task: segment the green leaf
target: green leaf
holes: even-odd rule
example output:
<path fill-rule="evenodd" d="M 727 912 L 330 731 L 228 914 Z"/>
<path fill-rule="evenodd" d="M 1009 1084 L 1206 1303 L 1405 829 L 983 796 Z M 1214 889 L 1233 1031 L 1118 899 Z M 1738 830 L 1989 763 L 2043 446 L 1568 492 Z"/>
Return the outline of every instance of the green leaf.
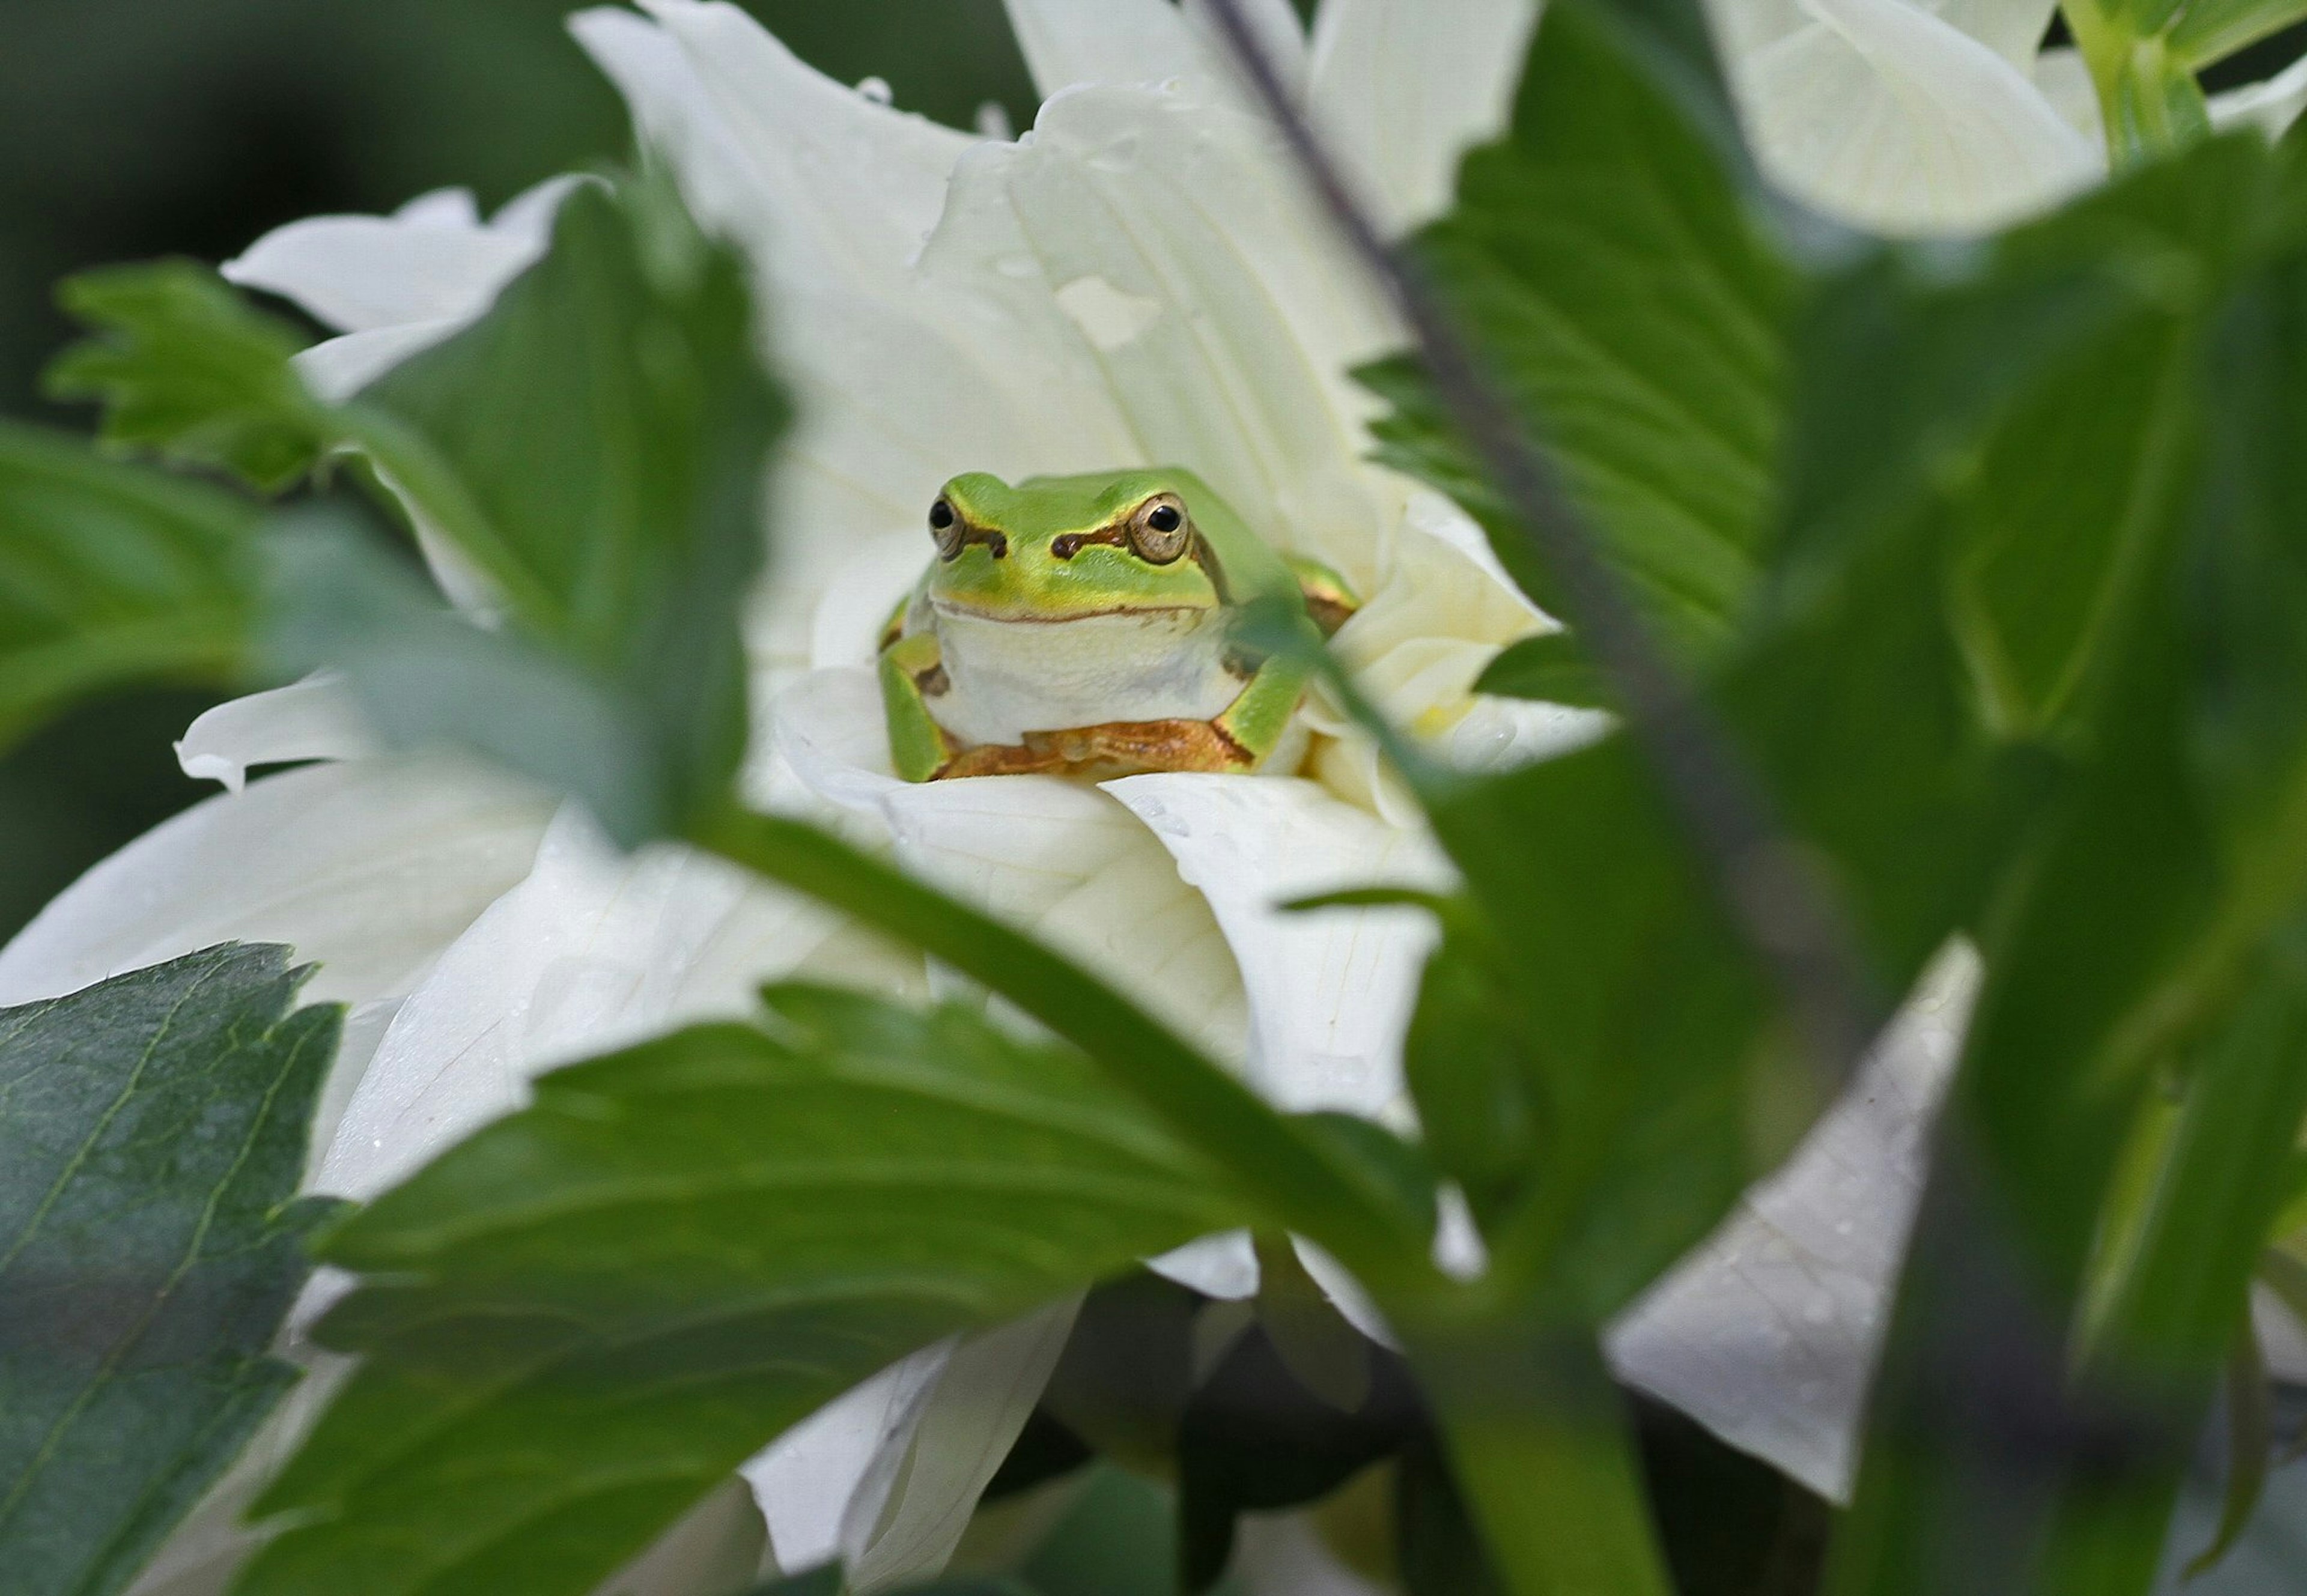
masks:
<path fill-rule="evenodd" d="M 2272 1440 L 2268 1376 L 2254 1331 L 2247 1321 L 2241 1327 L 2226 1376 L 2227 1453 L 2224 1497 L 2218 1523 L 2210 1544 L 2186 1564 L 2184 1578 L 2195 1579 L 2217 1565 L 2242 1538 L 2260 1502 L 2268 1474 Z"/>
<path fill-rule="evenodd" d="M 1415 252 L 1534 433 L 1547 442 L 1616 564 L 1670 641 L 1695 656 L 1727 641 L 1754 577 L 1782 422 L 1788 324 L 1797 280 L 1747 206 L 1745 175 L 1694 8 L 1568 3 L 1548 8 L 1504 141 L 1472 152 L 1462 165 L 1454 210 L 1416 237 Z M 1376 425 L 1381 459 L 1447 491 L 1485 526 L 1505 567 L 1540 604 L 1557 604 L 1550 577 L 1535 564 L 1513 509 L 1499 501 L 1415 364 L 1398 357 L 1357 373 L 1394 410 Z"/>
<path fill-rule="evenodd" d="M 2200 70 L 2307 17 L 2307 0 L 2192 0 L 2181 10 L 2166 38 L 2171 51 L 2188 66 Z"/>
<path fill-rule="evenodd" d="M 245 655 L 253 606 L 253 510 L 226 494 L 133 465 L 100 459 L 75 440 L 0 423 L 0 745 L 4 747 L 82 697 L 132 682 L 152 679 L 223 682 L 234 679 Z"/>
<path fill-rule="evenodd" d="M 365 1355 L 360 1370 L 256 1510 L 287 1524 L 242 1577 L 241 1596 L 329 1590 L 347 1596 L 502 1587 L 516 1577 L 536 1596 L 587 1591 L 780 1430 L 896 1356 L 951 1333 L 998 1323 L 1186 1240 L 1256 1217 L 1228 1179 L 1168 1135 L 1071 1049 L 1013 1040 L 959 1007 L 919 1013 L 823 989 L 777 987 L 764 1024 L 704 1025 L 540 1079 L 535 1105 L 477 1134 L 329 1237 L 322 1256 L 372 1278 L 322 1321 L 323 1341 Z"/>
<path fill-rule="evenodd" d="M 2307 556 L 2293 509 L 2307 431 L 2307 320 L 2298 311 L 2307 258 L 2293 253 L 2254 273 L 2223 309 L 2217 296 L 2251 252 L 2219 262 L 2213 245 L 2196 281 L 2212 315 L 2178 301 L 2173 349 L 2184 380 L 2164 448 L 2207 468 L 2172 488 L 2144 482 L 2115 607 L 2059 732 L 2071 768 L 1984 939 L 1989 980 L 1976 1016 L 1955 1109 L 1973 1176 L 1928 1206 L 1876 1411 L 1888 1440 L 1871 1452 L 1833 1589 L 1879 1593 L 1925 1588 L 1911 1547 L 1985 1534 L 1961 1510 L 2000 1489 L 1977 1480 L 1997 1419 L 1949 1387 L 1996 1377 L 1971 1352 L 1989 1322 L 2011 1337 L 2010 1304 L 1975 1289 L 1983 1278 L 2021 1283 L 2030 1322 L 2014 1337 L 2064 1386 L 2061 1349 L 2078 1340 L 2080 1304 L 2104 1300 L 2068 1425 L 2087 1438 L 2105 1391 L 2151 1394 L 2160 1404 L 2146 1426 L 2133 1412 L 2118 1468 L 2080 1437 L 2028 1466 L 2047 1543 L 2018 1535 L 1997 1506 L 1998 1541 L 2059 1591 L 2137 1592 L 2150 1582 L 2190 1437 L 2228 1351 L 2252 1264 L 2294 1182 L 2294 1136 L 2307 1101 L 2294 942 L 2307 900 L 2307 663 L 2298 645 Z M 2191 1076 L 2140 1234 L 2120 1248 L 2105 1245 L 2107 1205 L 2152 1081 L 2174 1069 Z M 2118 425 L 2140 390 L 2086 361 L 2072 366 L 2080 404 L 2104 402 Z M 2212 173 L 2216 147 L 2191 164 Z"/>
<path fill-rule="evenodd" d="M 340 1011 L 335 1005 L 290 1009 L 306 970 L 289 968 L 285 948 L 228 944 L 104 982 L 70 996 L 0 1011 L 0 1563 L 10 1588 L 52 1596 L 99 1596 L 124 1588 L 159 1542 L 231 1459 L 297 1373 L 266 1351 L 308 1270 L 301 1242 L 332 1205 L 297 1197 L 313 1103 L 336 1049 Z"/>
<path fill-rule="evenodd" d="M 611 699 L 646 762 L 602 778 L 625 793 L 579 789 L 606 802 L 598 818 L 622 842 L 676 832 L 685 819 L 725 801 L 748 734 L 739 614 L 759 566 L 765 536 L 760 493 L 768 449 L 785 423 L 785 406 L 756 363 L 752 313 L 742 265 L 729 249 L 707 241 L 647 183 L 614 191 L 581 184 L 562 203 L 549 254 L 503 290 L 488 315 L 453 338 L 404 362 L 364 391 L 347 417 L 349 431 L 416 508 L 420 523 L 453 546 L 501 599 L 510 628 L 584 684 L 569 691 Z M 469 718 L 467 708 L 436 694 L 397 702 L 403 682 L 368 681 L 356 669 L 350 679 L 369 703 L 405 725 L 431 712 L 452 725 Z"/>
<path fill-rule="evenodd" d="M 308 391 L 288 360 L 306 342 L 292 326 L 253 309 L 210 269 L 184 260 L 100 269 L 65 280 L 58 293 L 65 311 L 99 330 L 97 336 L 65 351 L 46 373 L 47 391 L 57 398 L 101 399 L 106 410 L 99 435 L 107 444 L 154 451 L 174 463 L 227 470 L 264 491 L 278 491 L 303 478 L 338 433 L 329 410 Z"/>

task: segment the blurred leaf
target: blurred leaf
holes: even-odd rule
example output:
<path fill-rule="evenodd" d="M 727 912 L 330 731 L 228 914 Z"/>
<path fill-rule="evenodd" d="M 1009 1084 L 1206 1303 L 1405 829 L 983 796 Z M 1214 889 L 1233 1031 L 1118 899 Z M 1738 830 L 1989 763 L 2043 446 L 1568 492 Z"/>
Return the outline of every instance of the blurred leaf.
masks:
<path fill-rule="evenodd" d="M 1068 1512 L 1027 1561 L 1023 1571 L 1032 1588 L 1046 1596 L 1177 1596 L 1179 1590 L 1176 1570 L 1177 1514 L 1170 1492 L 1150 1480 L 1102 1463 L 1093 1467 Z"/>
<path fill-rule="evenodd" d="M 2024 1566 L 2061 1592 L 2142 1592 L 2152 1578 L 2186 1447 L 2233 1336 L 2254 1259 L 2291 1188 L 2294 1137 L 2307 1094 L 2294 927 L 2307 901 L 2307 858 L 2297 819 L 2307 786 L 2307 665 L 2295 636 L 2307 564 L 2290 506 L 2306 424 L 2307 318 L 2298 311 L 2303 262 L 2294 254 L 2268 266 L 2220 317 L 2207 368 L 2192 327 L 2169 342 L 2185 382 L 2156 448 L 2191 460 L 2208 439 L 2208 471 L 2171 487 L 2142 484 L 2117 614 L 2104 627 L 2063 731 L 2073 773 L 1985 942 L 1989 980 L 1975 1018 L 1956 1112 L 1976 1155 L 1977 1193 L 1930 1203 L 1876 1409 L 1886 1439 L 1871 1452 L 1834 1589 L 1883 1592 L 1929 1588 L 1912 1547 L 1975 1540 L 1974 1568 Z M 1951 1487 L 1994 1466 L 2007 1421 L 1966 1385 L 2010 1383 L 1977 1348 L 1989 1305 L 1960 1287 L 1983 1268 L 2011 1278 L 2037 1320 L 2020 1334 L 2054 1350 L 2071 1338 L 2122 1157 L 2155 1071 L 2200 1059 L 2139 1239 L 2107 1259 L 2116 1276 L 2072 1404 L 2054 1371 L 2043 1406 L 2054 1437 L 2027 1474 L 2047 1518 L 2048 1545 L 2030 1544 L 2025 1522 L 1998 1506 L 1994 1551 L 1977 1512 L 1994 1487 Z M 2252 252 L 2221 261 L 2211 239 L 2195 287 L 2209 303 Z M 2072 369 L 2123 420 L 2123 386 L 2086 362 Z M 2208 177 L 2224 157 L 2216 146 L 2187 163 Z M 2255 198 L 2246 167 L 2226 202 Z"/>
<path fill-rule="evenodd" d="M 263 653 L 283 678 L 326 669 L 340 673 L 360 689 L 365 721 L 390 742 L 410 747 L 444 740 L 470 747 L 559 791 L 576 794 L 613 834 L 630 839 L 648 836 L 663 819 L 665 797 L 653 732 L 632 699 L 519 631 L 483 628 L 448 608 L 436 592 L 347 514 L 300 511 L 277 523 L 270 537 Z"/>
<path fill-rule="evenodd" d="M 306 970 L 289 968 L 285 948 L 227 944 L 96 984 L 70 996 L 0 1011 L 0 1565 L 8 1588 L 48 1596 L 101 1596 L 125 1587 L 164 1536 L 232 1459 L 298 1372 L 268 1354 L 292 1298 L 310 1271 L 300 1243 L 332 1205 L 296 1197 L 305 1158 L 309 1113 L 338 1043 L 339 1007 L 290 1008 Z"/>
<path fill-rule="evenodd" d="M 1406 1596 L 1509 1596 L 1490 1564 L 1437 1443 L 1426 1438 L 1406 1448 L 1397 1463 L 1395 1514 L 1401 1579 Z"/>
<path fill-rule="evenodd" d="M 1179 1417 L 1194 1386 L 1196 1318 L 1205 1303 L 1198 1294 L 1146 1269 L 1099 1283 L 1085 1299 L 1062 1355 L 1043 1394 L 1042 1406 L 1070 1432 L 1106 1458 L 1151 1475 L 1173 1470 Z"/>
<path fill-rule="evenodd" d="M 502 293 L 488 315 L 451 339 L 409 358 L 364 390 L 347 416 L 348 430 L 414 507 L 420 528 L 453 546 L 503 605 L 510 626 L 572 679 L 563 692 L 611 708 L 630 745 L 623 767 L 577 789 L 605 802 L 597 818 L 622 843 L 678 831 L 685 819 L 725 801 L 748 734 L 739 613 L 759 564 L 763 537 L 760 490 L 768 449 L 785 422 L 785 408 L 755 362 L 752 316 L 742 264 L 725 247 L 707 243 L 652 184 L 639 181 L 615 193 L 581 184 L 561 205 L 551 253 Z M 428 713 L 441 717 L 436 732 L 469 726 L 470 708 L 436 695 L 409 700 L 405 680 L 369 681 L 356 668 L 350 680 L 373 708 L 412 733 Z"/>
<path fill-rule="evenodd" d="M 2200 69 L 2307 17 L 2307 0 L 2193 0 L 2179 9 L 2166 36 L 2169 47 L 2186 67 Z"/>
<path fill-rule="evenodd" d="M 1442 918 L 1444 939 L 1429 955 L 1403 1046 L 1406 1084 L 1418 1108 L 1425 1146 L 1439 1168 L 1459 1183 L 1478 1221 L 1487 1223 L 1520 1194 L 1546 1140 L 1547 1084 L 1531 1064 L 1542 1051 L 1525 1031 L 1524 1013 L 1479 915 L 1454 905 Z"/>
<path fill-rule="evenodd" d="M 534 1106 L 478 1133 L 330 1236 L 323 1256 L 372 1278 L 322 1322 L 323 1342 L 365 1356 L 360 1369 L 256 1510 L 287 1522 L 241 1578 L 242 1596 L 328 1590 L 359 1596 L 457 1588 L 586 1592 L 780 1430 L 899 1355 L 950 1333 L 999 1323 L 1146 1256 L 1252 1217 L 1225 1179 L 1179 1145 L 1070 1049 L 1013 1041 L 959 1007 L 918 1014 L 853 994 L 774 987 L 765 1024 L 703 1025 L 539 1079 Z"/>
<path fill-rule="evenodd" d="M 1463 161 L 1454 210 L 1417 236 L 1414 249 L 1536 435 L 1547 441 L 1617 566 L 1654 622 L 1680 652 L 1701 655 L 1727 642 L 1755 571 L 1784 407 L 1785 343 L 1797 279 L 1748 209 L 1737 144 L 1694 6 L 1551 5 L 1519 90 L 1508 135 Z M 1514 508 L 1500 502 L 1414 361 L 1398 356 L 1357 373 L 1393 410 L 1376 425 L 1379 459 L 1447 491 L 1486 527 L 1501 560 L 1533 598 L 1560 612 L 1551 577 L 1535 563 Z"/>
<path fill-rule="evenodd" d="M 187 260 L 94 270 L 66 280 L 58 291 L 64 310 L 98 330 L 96 336 L 67 350 L 50 365 L 44 382 L 52 398 L 101 399 L 106 408 L 99 436 L 108 445 L 151 450 L 174 463 L 227 470 L 265 492 L 277 492 L 302 479 L 339 433 L 328 408 L 310 393 L 289 362 L 306 340 L 290 325 L 254 310 L 210 269 Z"/>
<path fill-rule="evenodd" d="M 104 460 L 76 442 L 32 429 L 0 425 L 0 746 L 12 742 L 77 700 L 131 682 L 150 679 L 230 681 L 243 662 L 251 622 L 253 510 L 227 495 L 124 462 Z"/>

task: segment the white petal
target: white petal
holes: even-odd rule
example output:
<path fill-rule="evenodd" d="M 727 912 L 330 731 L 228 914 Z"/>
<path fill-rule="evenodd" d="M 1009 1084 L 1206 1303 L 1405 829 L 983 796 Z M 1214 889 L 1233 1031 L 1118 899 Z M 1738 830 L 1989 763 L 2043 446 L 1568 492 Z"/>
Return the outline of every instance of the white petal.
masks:
<path fill-rule="evenodd" d="M 527 870 L 548 811 L 536 794 L 470 765 L 441 758 L 392 758 L 301 769 L 253 783 L 242 793 L 216 796 L 173 819 L 97 865 L 56 899 L 0 953 L 0 1002 L 17 1003 L 72 991 L 100 979 L 225 940 L 283 941 L 322 967 L 302 994 L 305 1000 L 363 1001 L 407 991 L 435 956 Z"/>
<path fill-rule="evenodd" d="M 945 1362 L 903 1446 L 888 1449 L 889 1487 L 879 1501 L 854 1499 L 843 1531 L 852 1583 L 862 1593 L 933 1575 L 942 1569 L 959 1542 L 979 1499 L 1030 1416 L 1066 1344 L 1079 1302 L 1075 1299 L 962 1342 Z"/>
<path fill-rule="evenodd" d="M 472 924 L 403 1006 L 353 1097 L 319 1178 L 319 1188 L 365 1200 L 406 1176 L 442 1148 L 526 1101 L 527 1081 L 544 1069 L 708 1016 L 750 1013 L 760 982 L 794 973 L 834 942 L 842 924 L 830 912 L 709 856 L 667 845 L 620 857 L 573 807 L 555 817 L 528 877 Z M 853 939 L 839 942 L 841 971 L 855 983 L 905 983 L 907 965 L 880 960 Z"/>
<path fill-rule="evenodd" d="M 279 689 L 251 694 L 222 703 L 198 716 L 175 746 L 180 767 L 187 777 L 219 781 L 233 794 L 243 790 L 249 769 L 261 765 L 366 758 L 382 751 L 340 678 L 321 674 Z"/>
<path fill-rule="evenodd" d="M 2019 70 L 2028 71 L 2043 44 L 2055 5 L 2055 0 L 1934 0 L 1928 7 L 1942 20 L 1983 43 Z"/>
<path fill-rule="evenodd" d="M 1741 109 L 1767 169 L 1797 195 L 1842 218 L 1893 233 L 1973 231 L 2003 224 L 2047 207 L 2104 174 L 2105 155 L 2084 140 L 2017 66 L 1986 45 L 1907 0 L 1804 0 L 1814 21 L 1760 50 L 1733 59 Z"/>
<path fill-rule="evenodd" d="M 326 324 L 351 333 L 436 321 L 458 325 L 485 312 L 502 287 L 545 251 L 554 206 L 577 179 L 560 177 L 510 205 L 490 226 L 452 214 L 453 202 L 428 195 L 395 217 L 327 216 L 306 219 L 274 229 L 219 269 L 228 281 L 283 295 Z"/>
<path fill-rule="evenodd" d="M 1181 12 L 1165 0 L 1005 0 L 1009 20 L 1037 88 L 1045 99 L 1077 84 L 1152 83 L 1204 69 L 1205 60 Z"/>
<path fill-rule="evenodd" d="M 1455 0 L 1446 6 L 1429 0 L 1326 0 L 1317 16 L 1312 47 L 1308 97 L 1311 116 L 1361 182 L 1361 189 L 1389 232 L 1402 233 L 1441 214 L 1454 200 L 1458 158 L 1471 146 L 1494 138 L 1504 129 L 1539 8 L 1534 0 Z"/>
<path fill-rule="evenodd" d="M 1265 535 L 1285 547 L 1322 556 L 1367 591 L 1377 571 L 1381 529 L 1393 511 L 1360 462 L 1372 402 L 1344 373 L 1396 341 L 1392 320 L 1311 205 L 1268 123 L 1196 92 L 1102 88 L 1066 94 L 1044 106 L 1030 144 L 987 149 L 975 162 L 998 168 L 1034 261 L 1087 342 L 1105 388 L 1130 427 L 1142 464 L 1188 462 Z M 1084 307 L 1134 305 L 1126 339 L 1119 324 Z"/>
<path fill-rule="evenodd" d="M 1249 1231 L 1237 1230 L 1201 1238 L 1147 1261 L 1148 1267 L 1173 1281 L 1219 1300 L 1238 1300 L 1256 1295 L 1261 1273 Z"/>
<path fill-rule="evenodd" d="M 815 795 L 843 811 L 879 819 L 883 798 L 902 785 L 890 761 L 884 709 L 877 678 L 870 670 L 853 668 L 811 671 L 776 699 L 773 722 L 778 750 L 802 783 Z"/>
<path fill-rule="evenodd" d="M 1290 914 L 1275 906 L 1287 899 L 1347 887 L 1383 884 L 1446 888 L 1451 873 L 1428 835 L 1396 828 L 1301 779 L 1159 773 L 1110 782 L 1104 786 L 1149 827 L 1177 860 L 1179 873 L 1206 897 L 1240 965 L 1253 1026 L 1249 1077 L 1270 1100 L 1288 1110 L 1338 1109 L 1374 1116 L 1395 1110 L 1402 1092 L 1400 1052 L 1422 965 L 1437 934 L 1426 913 L 1409 907 L 1351 908 Z"/>
<path fill-rule="evenodd" d="M 939 214 L 954 163 L 975 139 L 881 103 L 810 69 L 758 22 L 733 5 L 690 0 L 648 0 L 646 8 L 679 45 L 757 186 L 748 236 L 759 240 L 766 259 L 844 272 L 853 287 L 871 289 L 897 280 Z"/>
<path fill-rule="evenodd" d="M 1857 1079 L 1779 1171 L 1752 1189 L 1716 1235 L 1668 1274 L 1610 1328 L 1606 1348 L 1619 1376 L 1682 1409 L 1731 1444 L 1767 1459 L 1812 1489 L 1838 1501 L 1848 1498 L 1865 1394 L 1888 1322 L 1892 1291 L 1925 1177 L 1929 1127 L 1951 1076 L 1979 972 L 1974 954 L 1957 947 L 1935 964 Z"/>
<path fill-rule="evenodd" d="M 778 1569 L 797 1574 L 829 1562 L 842 1551 L 841 1529 L 845 1514 L 882 1454 L 908 1437 L 955 1344 L 949 1339 L 910 1355 L 845 1394 L 787 1431 L 741 1468 L 766 1518 Z"/>
<path fill-rule="evenodd" d="M 2270 139 L 2281 138 L 2307 107 L 2307 56 L 2303 56 L 2280 73 L 2262 82 L 2211 96 L 2208 107 L 2213 127 L 2222 132 L 2245 124 L 2257 126 Z"/>

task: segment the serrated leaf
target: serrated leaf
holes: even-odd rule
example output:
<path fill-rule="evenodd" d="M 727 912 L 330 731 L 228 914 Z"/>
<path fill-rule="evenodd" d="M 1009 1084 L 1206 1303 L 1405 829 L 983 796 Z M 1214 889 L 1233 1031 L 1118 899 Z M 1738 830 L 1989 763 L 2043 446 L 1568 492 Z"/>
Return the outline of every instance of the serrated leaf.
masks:
<path fill-rule="evenodd" d="M 1463 161 L 1454 210 L 1418 236 L 1412 246 L 1535 434 L 1548 444 L 1611 558 L 1654 621 L 1677 647 L 1695 656 L 1725 642 L 1750 585 L 1763 534 L 1784 397 L 1785 340 L 1797 279 L 1747 208 L 1738 157 L 1695 8 L 1569 3 L 1548 9 L 1505 138 Z M 1498 501 L 1417 366 L 1400 357 L 1357 373 L 1394 411 L 1376 424 L 1380 459 L 1448 491 L 1486 527 L 1503 562 L 1541 605 L 1556 601 L 1550 576 L 1535 564 L 1514 509 Z"/>
<path fill-rule="evenodd" d="M 0 423 L 0 747 L 8 744 L 83 696 L 132 682 L 152 679 L 218 682 L 232 680 L 247 652 L 253 603 L 253 510 L 228 495 L 128 463 L 100 459 L 76 440 Z"/>
<path fill-rule="evenodd" d="M 101 1596 L 124 1587 L 157 1544 L 232 1457 L 297 1373 L 267 1353 L 290 1301 L 309 1272 L 301 1242 L 332 1204 L 295 1197 L 304 1161 L 309 1112 L 335 1049 L 341 1010 L 331 1005 L 290 1010 L 303 975 L 280 947 L 226 945 L 107 981 L 71 996 L 0 1011 L 0 1565 L 8 1588 L 48 1596 Z"/>
<path fill-rule="evenodd" d="M 98 330 L 96 337 L 71 348 L 47 368 L 44 384 L 54 398 L 99 399 L 106 408 L 99 435 L 110 445 L 152 451 L 175 463 L 227 470 L 265 491 L 278 491 L 303 478 L 338 433 L 330 411 L 305 387 L 288 361 L 307 342 L 291 325 L 253 309 L 209 268 L 185 260 L 95 270 L 64 280 L 57 296 L 66 312 Z"/>
<path fill-rule="evenodd" d="M 958 1007 L 922 1014 L 823 989 L 778 987 L 763 1025 L 705 1025 L 541 1078 L 534 1106 L 476 1135 L 329 1237 L 323 1256 L 373 1278 L 322 1321 L 323 1341 L 366 1355 L 361 1369 L 257 1509 L 287 1524 L 242 1577 L 242 1596 L 328 1590 L 347 1596 L 500 1590 L 514 1573 L 535 1596 L 586 1591 L 781 1429 L 900 1354 L 947 1334 L 998 1322 L 1181 1241 L 1253 1217 L 1225 1178 L 1180 1146 L 1070 1049 L 1014 1041 Z"/>

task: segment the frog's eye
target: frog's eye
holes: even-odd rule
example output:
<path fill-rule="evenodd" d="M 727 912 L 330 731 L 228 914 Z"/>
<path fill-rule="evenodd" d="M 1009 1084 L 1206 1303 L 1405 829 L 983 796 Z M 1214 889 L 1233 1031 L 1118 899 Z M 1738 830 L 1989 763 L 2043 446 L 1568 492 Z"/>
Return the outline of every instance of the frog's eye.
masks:
<path fill-rule="evenodd" d="M 958 556 L 965 544 L 965 530 L 959 518 L 947 499 L 940 497 L 932 503 L 928 514 L 928 523 L 941 556 L 949 561 Z"/>
<path fill-rule="evenodd" d="M 1174 562 L 1185 552 L 1191 536 L 1191 525 L 1182 502 L 1174 495 L 1164 493 L 1150 499 L 1134 513 L 1128 528 L 1131 545 L 1140 557 L 1151 563 L 1166 564 Z"/>

